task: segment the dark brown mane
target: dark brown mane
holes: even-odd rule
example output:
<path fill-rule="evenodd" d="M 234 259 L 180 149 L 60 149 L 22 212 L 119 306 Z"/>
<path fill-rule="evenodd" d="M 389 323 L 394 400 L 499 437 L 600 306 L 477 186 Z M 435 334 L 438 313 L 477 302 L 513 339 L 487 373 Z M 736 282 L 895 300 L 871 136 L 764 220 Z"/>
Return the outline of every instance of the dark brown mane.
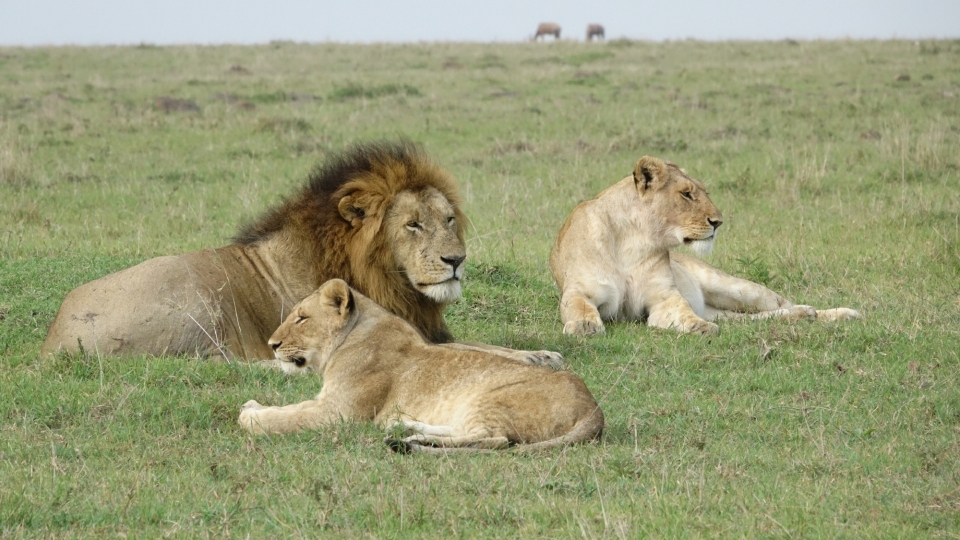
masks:
<path fill-rule="evenodd" d="M 381 229 L 382 213 L 391 205 L 396 194 L 402 191 L 418 191 L 431 186 L 444 194 L 457 211 L 461 242 L 466 221 L 460 210 L 460 200 L 454 183 L 448 174 L 430 160 L 419 146 L 408 140 L 394 142 L 382 141 L 358 144 L 331 158 L 312 172 L 307 182 L 293 197 L 289 197 L 240 230 L 234 240 L 237 244 L 252 245 L 278 237 L 289 243 L 305 257 L 309 257 L 320 279 L 316 286 L 331 278 L 341 278 L 394 313 L 406 319 L 436 342 L 453 340 L 442 318 L 444 306 L 434 302 L 412 287 L 393 262 L 392 249 Z M 359 193 L 367 194 L 380 201 L 378 215 L 369 213 L 363 217 L 361 226 L 346 220 L 339 209 L 342 198 Z"/>
<path fill-rule="evenodd" d="M 398 142 L 382 141 L 356 144 L 340 154 L 330 157 L 326 162 L 315 167 L 304 186 L 295 196 L 285 198 L 281 203 L 266 211 L 258 218 L 242 227 L 232 241 L 241 244 L 253 244 L 269 237 L 289 224 L 291 209 L 302 206 L 309 201 L 318 206 L 321 214 L 331 214 L 339 216 L 337 209 L 339 198 L 334 199 L 334 195 L 344 184 L 357 177 L 368 173 L 387 163 L 401 163 L 410 167 L 428 160 L 421 148 L 409 140 L 404 139 Z"/>

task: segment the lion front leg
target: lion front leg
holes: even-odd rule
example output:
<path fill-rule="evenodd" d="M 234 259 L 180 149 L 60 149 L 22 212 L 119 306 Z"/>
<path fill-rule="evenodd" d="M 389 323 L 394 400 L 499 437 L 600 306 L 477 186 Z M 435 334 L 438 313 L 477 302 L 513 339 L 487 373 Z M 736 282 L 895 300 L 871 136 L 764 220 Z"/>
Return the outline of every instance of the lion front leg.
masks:
<path fill-rule="evenodd" d="M 563 292 L 560 302 L 560 308 L 561 320 L 564 324 L 563 333 L 582 336 L 588 336 L 605 333 L 605 328 L 600 314 L 596 305 L 587 298 L 584 294 L 577 290 L 568 289 Z"/>
<path fill-rule="evenodd" d="M 294 433 L 307 429 L 317 429 L 323 425 L 337 422 L 341 417 L 338 410 L 328 405 L 323 400 L 315 399 L 291 405 L 266 407 L 254 400 L 247 401 L 241 408 L 239 423 L 247 431 L 256 435 Z"/>
<path fill-rule="evenodd" d="M 719 326 L 702 318 L 694 312 L 688 301 L 677 291 L 673 291 L 663 299 L 650 307 L 647 322 L 649 326 L 661 328 L 671 328 L 685 333 L 708 334 L 718 334 Z"/>

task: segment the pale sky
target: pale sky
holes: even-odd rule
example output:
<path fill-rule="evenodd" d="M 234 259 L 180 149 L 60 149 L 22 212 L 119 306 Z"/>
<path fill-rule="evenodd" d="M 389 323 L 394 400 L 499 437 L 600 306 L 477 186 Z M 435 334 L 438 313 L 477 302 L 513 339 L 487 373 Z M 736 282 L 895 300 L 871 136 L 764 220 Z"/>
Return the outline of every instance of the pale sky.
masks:
<path fill-rule="evenodd" d="M 605 25 L 607 37 L 654 40 L 695 38 L 705 40 L 745 39 L 749 40 L 870 38 L 889 39 L 960 38 L 960 0 L 561 0 L 557 1 L 491 0 L 469 2 L 457 0 L 369 0 L 365 1 L 253 0 L 0 0 L 0 45 L 43 45 L 178 44 L 263 43 L 273 40 L 316 42 L 517 41 L 531 38 L 539 22 L 555 22 L 562 25 L 564 38 L 582 39 L 586 25 L 593 22 Z"/>

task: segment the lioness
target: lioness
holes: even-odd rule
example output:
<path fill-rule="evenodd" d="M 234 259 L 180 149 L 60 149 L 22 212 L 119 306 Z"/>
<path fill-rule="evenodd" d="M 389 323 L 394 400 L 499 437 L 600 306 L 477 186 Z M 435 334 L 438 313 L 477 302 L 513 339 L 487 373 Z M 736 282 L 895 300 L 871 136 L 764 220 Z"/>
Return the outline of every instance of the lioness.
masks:
<path fill-rule="evenodd" d="M 399 426 L 407 437 L 387 442 L 397 451 L 430 451 L 430 447 L 501 448 L 516 444 L 531 448 L 543 448 L 591 440 L 599 436 L 604 424 L 601 409 L 581 379 L 571 373 L 517 363 L 497 355 L 478 351 L 460 351 L 428 343 L 414 328 L 338 279 L 330 280 L 296 306 L 268 342 L 286 372 L 310 371 L 322 374 L 323 386 L 316 399 L 281 407 L 265 407 L 252 400 L 242 406 L 239 421 L 243 428 L 255 434 L 280 434 L 315 428 L 342 420 L 371 420 L 382 426 Z"/>
<path fill-rule="evenodd" d="M 551 272 L 561 292 L 560 309 L 565 334 L 590 335 L 604 332 L 604 320 L 645 320 L 651 326 L 701 334 L 717 333 L 718 327 L 712 320 L 736 317 L 841 320 L 860 317 L 858 311 L 846 308 L 819 310 L 803 305 L 795 305 L 764 286 L 729 275 L 694 257 L 668 251 L 684 243 L 700 254 L 710 253 L 717 229 L 722 223 L 722 215 L 709 198 L 703 184 L 687 175 L 677 165 L 645 155 L 637 161 L 633 173 L 575 208 L 561 229 L 550 256 Z"/>
<path fill-rule="evenodd" d="M 272 359 L 274 353 L 265 343 L 293 306 L 330 278 L 342 278 L 410 322 L 433 342 L 446 343 L 454 340 L 442 317 L 446 305 L 460 297 L 466 251 L 463 237 L 466 225 L 454 179 L 409 141 L 357 144 L 313 172 L 305 186 L 241 231 L 232 244 L 224 247 L 155 258 L 77 287 L 67 295 L 48 331 L 41 353 L 50 354 L 62 349 L 75 350 L 80 346 L 108 355 L 191 355 L 249 359 Z M 563 356 L 547 351 L 519 351 L 475 343 L 449 343 L 451 347 L 488 349 L 519 361 L 559 364 Z"/>

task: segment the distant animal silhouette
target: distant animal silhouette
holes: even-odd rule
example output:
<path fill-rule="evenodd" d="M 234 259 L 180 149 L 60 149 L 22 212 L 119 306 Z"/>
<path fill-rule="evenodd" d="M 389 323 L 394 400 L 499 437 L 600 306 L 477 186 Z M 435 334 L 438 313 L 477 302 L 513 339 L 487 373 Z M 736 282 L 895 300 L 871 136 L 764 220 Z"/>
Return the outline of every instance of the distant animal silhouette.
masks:
<path fill-rule="evenodd" d="M 591 41 L 595 37 L 602 40 L 605 39 L 605 34 L 604 27 L 599 24 L 588 24 L 586 31 L 586 41 Z"/>
<path fill-rule="evenodd" d="M 555 39 L 560 40 L 561 28 L 558 24 L 554 23 L 540 23 L 537 29 L 537 31 L 533 39 L 536 40 L 547 35 L 553 35 Z"/>

